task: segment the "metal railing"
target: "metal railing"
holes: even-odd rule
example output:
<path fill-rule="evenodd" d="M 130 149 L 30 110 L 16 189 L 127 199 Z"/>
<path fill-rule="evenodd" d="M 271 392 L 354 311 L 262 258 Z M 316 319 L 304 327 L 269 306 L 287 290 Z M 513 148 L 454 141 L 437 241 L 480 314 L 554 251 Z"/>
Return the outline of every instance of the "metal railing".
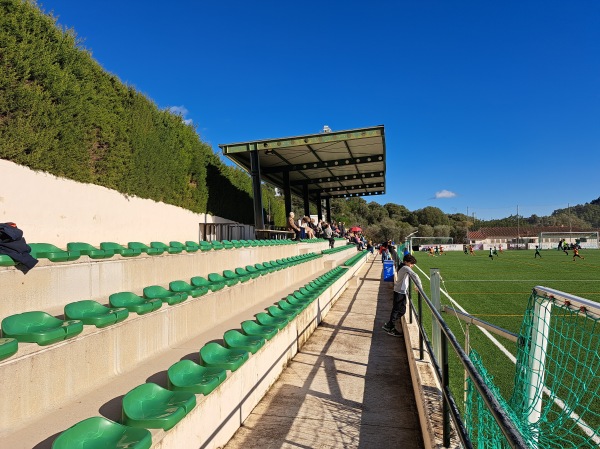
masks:
<path fill-rule="evenodd" d="M 436 307 L 421 288 L 415 285 L 418 291 L 417 310 L 409 293 L 409 323 L 413 323 L 413 315 L 416 314 L 419 331 L 419 359 L 423 360 L 426 346 L 437 378 L 442 387 L 443 441 L 444 447 L 449 447 L 451 434 L 450 419 L 454 424 L 458 436 L 464 448 L 474 448 L 460 414 L 459 409 L 449 387 L 450 376 L 448 358 L 449 345 L 455 352 L 465 371 L 475 387 L 512 448 L 525 449 L 529 447 L 525 440 L 471 361 L 468 355 L 461 346 L 441 315 L 441 305 Z M 438 330 L 438 335 L 432 335 L 434 341 L 439 341 L 440 355 L 441 361 L 437 359 L 431 342 L 423 326 L 423 300 L 431 312 L 433 322 Z M 505 330 L 466 314 L 449 309 L 456 315 L 478 326 L 484 327 L 492 332 L 501 332 L 512 339 L 518 336 Z M 439 276 L 439 270 L 432 268 L 430 277 Z"/>
<path fill-rule="evenodd" d="M 244 240 L 248 238 L 254 239 L 254 228 L 253 226 L 236 223 L 199 223 L 199 241 L 228 240 Z"/>

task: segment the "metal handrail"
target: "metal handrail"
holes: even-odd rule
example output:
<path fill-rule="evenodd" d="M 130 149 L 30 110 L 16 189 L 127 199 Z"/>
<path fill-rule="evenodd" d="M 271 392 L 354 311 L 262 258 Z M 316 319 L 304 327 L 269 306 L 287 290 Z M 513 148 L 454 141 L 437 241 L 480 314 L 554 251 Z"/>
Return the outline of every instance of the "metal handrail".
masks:
<path fill-rule="evenodd" d="M 465 447 L 473 447 L 453 396 L 448 386 L 449 382 L 448 360 L 447 359 L 449 342 L 468 375 L 512 448 L 525 449 L 529 447 L 525 440 L 482 377 L 473 364 L 469 357 L 465 352 L 439 312 L 432 303 L 420 286 L 416 285 L 418 293 L 418 322 L 420 337 L 420 354 L 422 360 L 422 345 L 424 341 L 431 357 L 435 373 L 442 387 L 444 420 L 444 446 L 448 448 L 450 436 L 447 424 L 449 414 L 457 429 L 459 437 Z M 422 324 L 422 315 L 421 308 L 422 298 L 440 327 L 441 332 L 442 360 L 441 367 L 435 356 Z M 410 307 L 414 309 L 414 305 L 411 299 Z"/>

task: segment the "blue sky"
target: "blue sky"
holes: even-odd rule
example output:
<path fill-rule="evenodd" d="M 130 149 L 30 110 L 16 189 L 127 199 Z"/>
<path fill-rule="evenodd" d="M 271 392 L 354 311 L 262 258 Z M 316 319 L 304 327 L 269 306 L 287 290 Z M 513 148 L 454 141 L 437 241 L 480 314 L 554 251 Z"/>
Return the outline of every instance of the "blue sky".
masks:
<path fill-rule="evenodd" d="M 219 152 L 218 144 L 317 133 L 326 125 L 337 131 L 385 124 L 387 152 L 387 194 L 369 200 L 402 204 L 412 210 L 434 205 L 447 213 L 468 212 L 481 219 L 500 218 L 516 213 L 546 215 L 558 208 L 588 202 L 600 196 L 600 1 L 506 0 L 495 2 L 476 0 L 319 1 L 289 2 L 282 1 L 176 0 L 169 2 L 150 0 L 40 0 L 43 10 L 54 14 L 62 26 L 74 29 L 94 58 L 107 70 L 152 99 L 161 108 L 175 108 L 196 127 L 201 138 Z"/>

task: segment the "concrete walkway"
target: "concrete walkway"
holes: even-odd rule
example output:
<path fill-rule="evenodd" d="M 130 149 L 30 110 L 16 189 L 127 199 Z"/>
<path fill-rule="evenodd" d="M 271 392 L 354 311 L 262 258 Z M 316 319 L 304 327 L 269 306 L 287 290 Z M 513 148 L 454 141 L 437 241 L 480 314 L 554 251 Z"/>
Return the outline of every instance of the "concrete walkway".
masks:
<path fill-rule="evenodd" d="M 391 337 L 380 328 L 388 318 L 391 310 L 392 284 L 382 282 L 382 262 L 375 256 L 360 270 L 356 285 L 351 285 L 337 302 L 322 323 L 224 449 L 335 448 L 357 448 L 370 449 L 401 448 L 419 449 L 424 447 L 403 338 Z"/>

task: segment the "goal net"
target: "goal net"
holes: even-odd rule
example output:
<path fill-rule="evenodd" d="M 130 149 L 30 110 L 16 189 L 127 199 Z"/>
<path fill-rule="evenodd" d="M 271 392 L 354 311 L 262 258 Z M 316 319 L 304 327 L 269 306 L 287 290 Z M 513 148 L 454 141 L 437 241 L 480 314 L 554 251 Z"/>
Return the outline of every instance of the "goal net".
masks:
<path fill-rule="evenodd" d="M 419 251 L 425 250 L 425 251 L 429 250 L 429 247 L 442 246 L 446 249 L 449 249 L 446 247 L 453 244 L 453 237 L 410 237 L 411 245 L 414 250 L 417 246 Z"/>
<path fill-rule="evenodd" d="M 531 448 L 546 449 L 579 448 L 594 448 L 600 446 L 600 317 L 600 304 L 544 287 L 537 287 L 533 290 L 522 324 L 517 352 L 517 362 L 512 396 L 507 400 L 503 399 L 475 350 L 471 355 L 473 362 Z M 465 422 L 475 448 L 510 448 L 507 441 L 475 388 L 469 383 L 467 389 L 467 400 L 465 406 Z"/>
<path fill-rule="evenodd" d="M 595 249 L 600 248 L 599 243 L 599 231 L 589 231 L 573 232 L 567 231 L 565 232 L 541 232 L 539 235 L 539 244 L 542 249 L 557 249 L 560 241 L 564 240 L 569 246 L 577 244 L 582 248 Z"/>

